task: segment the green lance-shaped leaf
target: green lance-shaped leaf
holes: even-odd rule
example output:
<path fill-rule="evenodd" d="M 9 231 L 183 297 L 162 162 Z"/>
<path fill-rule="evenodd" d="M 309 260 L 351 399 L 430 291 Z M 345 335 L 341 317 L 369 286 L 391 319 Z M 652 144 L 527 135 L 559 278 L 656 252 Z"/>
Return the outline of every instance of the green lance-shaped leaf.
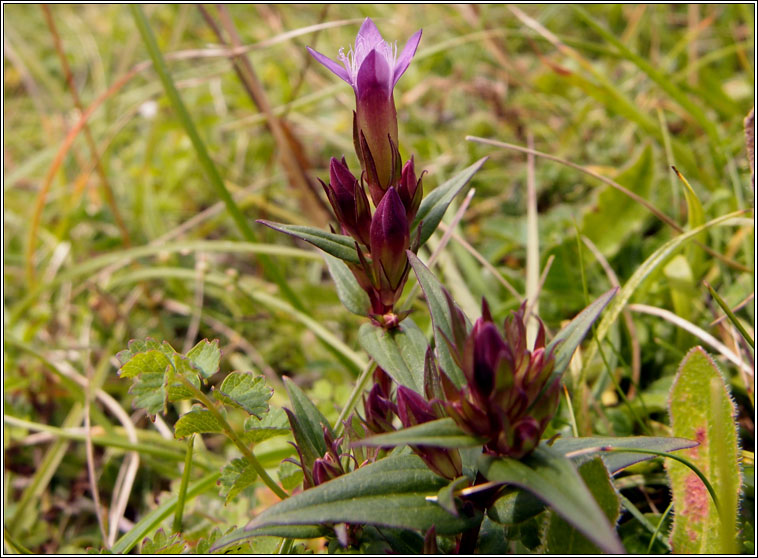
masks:
<path fill-rule="evenodd" d="M 414 445 L 447 448 L 463 448 L 480 446 L 485 442 L 462 431 L 455 423 L 452 418 L 443 418 L 392 432 L 368 437 L 353 443 L 353 445 L 377 447 L 391 447 L 403 445 Z"/>
<path fill-rule="evenodd" d="M 725 554 L 736 553 L 737 525 L 737 508 L 741 482 L 738 458 L 738 441 L 735 420 L 736 411 L 723 377 L 717 366 L 701 347 L 695 347 L 688 352 L 681 364 L 670 393 L 669 408 L 672 430 L 675 435 L 696 440 L 700 445 L 682 451 L 681 455 L 695 464 L 709 480 L 719 498 L 719 509 L 713 502 L 706 487 L 690 468 L 672 460 L 666 460 L 666 468 L 670 479 L 675 513 L 671 541 L 674 552 L 692 554 Z"/>
<path fill-rule="evenodd" d="M 579 473 L 610 524 L 615 526 L 620 514 L 621 508 L 619 495 L 616 490 L 602 461 L 598 456 L 579 466 Z M 546 552 L 552 554 L 576 555 L 581 554 L 596 554 L 602 551 L 567 521 L 555 513 L 551 513 L 545 539 Z"/>
<path fill-rule="evenodd" d="M 273 394 L 273 389 L 266 385 L 265 380 L 262 376 L 256 376 L 251 372 L 231 372 L 224 380 L 219 388 L 213 392 L 216 399 L 228 404 L 244 409 L 248 413 L 260 418 L 269 410 L 268 401 Z"/>
<path fill-rule="evenodd" d="M 341 260 L 347 261 L 356 264 L 360 264 L 360 260 L 357 252 L 355 248 L 355 242 L 351 237 L 343 235 L 326 232 L 313 227 L 281 224 L 263 220 L 259 220 L 258 222 L 278 231 L 303 240 L 319 248 L 325 252 Z"/>
<path fill-rule="evenodd" d="M 602 550 L 609 553 L 623 553 L 624 550 L 613 527 L 595 500 L 571 461 L 545 445 L 541 445 L 531 454 L 521 461 L 508 458 L 495 458 L 484 455 L 480 457 L 479 470 L 489 481 L 512 484 L 529 491 L 549 505 L 551 509 L 562 517 Z"/>
<path fill-rule="evenodd" d="M 487 159 L 487 156 L 476 162 L 439 186 L 425 196 L 420 205 L 417 213 L 410 227 L 413 236 L 421 224 L 420 245 L 424 245 L 436 229 L 443 217 L 445 212 L 452 201 L 478 171 Z"/>
<path fill-rule="evenodd" d="M 386 371 L 399 385 L 403 385 L 423 395 L 424 360 L 428 342 L 425 335 L 410 318 L 406 318 L 397 328 L 388 331 L 368 323 L 363 324 L 359 331 L 359 341 L 361 345 L 380 367 Z"/>
<path fill-rule="evenodd" d="M 425 296 L 434 327 L 435 347 L 440 366 L 457 387 L 461 387 L 465 382 L 463 372 L 452 357 L 447 339 L 451 342 L 455 340 L 453 321 L 453 317 L 441 284 L 434 274 L 411 251 L 407 252 L 409 262 L 412 267 Z M 466 320 L 466 331 L 470 331 L 472 325 Z"/>
<path fill-rule="evenodd" d="M 459 533 L 481 522 L 481 515 L 455 517 L 425 497 L 434 495 L 449 482 L 431 472 L 419 457 L 413 455 L 391 456 L 293 496 L 265 510 L 244 528 L 220 539 L 214 546 L 214 550 L 254 536 L 274 534 L 298 538 L 321 536 L 325 531 L 318 526 L 333 523 L 355 523 L 415 530 L 423 532 L 434 526 L 438 534 L 447 535 Z"/>
<path fill-rule="evenodd" d="M 565 327 L 553 338 L 545 351 L 549 351 L 555 347 L 555 365 L 553 375 L 560 376 L 566 369 L 574 352 L 585 336 L 587 332 L 603 310 L 618 291 L 618 288 L 613 288 L 599 297 L 582 311 Z"/>
<path fill-rule="evenodd" d="M 203 378 L 209 378 L 219 371 L 221 353 L 218 338 L 210 342 L 206 339 L 199 342 L 191 349 L 187 352 L 186 356 L 197 368 L 202 374 Z"/>
<path fill-rule="evenodd" d="M 590 239 L 607 258 L 613 257 L 631 236 L 640 232 L 649 216 L 648 210 L 642 205 L 632 202 L 627 195 L 610 186 L 605 186 L 597 196 L 597 200 L 582 218 L 582 233 Z M 615 181 L 644 199 L 649 199 L 655 173 L 655 167 L 652 149 L 649 143 L 641 151 L 636 160 L 616 177 Z"/>
<path fill-rule="evenodd" d="M 670 452 L 694 446 L 698 443 L 683 438 L 649 437 L 596 437 L 560 438 L 549 444 L 551 449 L 571 459 L 574 464 L 579 467 L 599 456 L 608 470 L 613 475 L 631 465 L 657 457 L 651 454 L 618 452 L 607 452 L 608 448 L 620 447 L 663 452 Z M 489 518 L 506 525 L 522 523 L 544 510 L 545 504 L 530 493 L 519 489 L 508 488 L 488 511 Z"/>
<path fill-rule="evenodd" d="M 220 495 L 225 498 L 226 505 L 240 493 L 254 483 L 257 477 L 257 473 L 251 463 L 245 459 L 241 458 L 236 458 L 222 468 L 219 484 L 221 486 Z"/>
<path fill-rule="evenodd" d="M 344 262 L 326 253 L 323 255 L 331 275 L 335 283 L 339 300 L 351 312 L 360 316 L 368 316 L 370 309 L 370 301 L 368 296 L 358 283 L 355 277 Z"/>
<path fill-rule="evenodd" d="M 194 433 L 218 433 L 223 432 L 223 427 L 214 416 L 211 412 L 203 409 L 194 409 L 179 418 L 174 427 L 175 433 L 175 438 L 182 438 Z"/>
<path fill-rule="evenodd" d="M 296 417 L 301 433 L 293 432 L 299 447 L 301 445 L 298 435 L 304 436 L 317 453 L 316 457 L 322 457 L 328 450 L 324 439 L 323 428 L 325 427 L 332 437 L 336 438 L 332 429 L 328 421 L 302 390 L 288 377 L 283 377 L 284 384 L 290 399 L 292 407 L 292 413 Z"/>

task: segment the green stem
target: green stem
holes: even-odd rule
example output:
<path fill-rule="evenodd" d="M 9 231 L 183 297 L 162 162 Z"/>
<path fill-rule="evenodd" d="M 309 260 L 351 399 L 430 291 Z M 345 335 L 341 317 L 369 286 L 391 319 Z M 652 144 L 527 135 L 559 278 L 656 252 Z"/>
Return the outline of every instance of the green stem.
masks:
<path fill-rule="evenodd" d="M 177 503 L 173 525 L 173 532 L 178 533 L 182 532 L 182 521 L 187 489 L 189 482 L 192 462 L 192 458 L 195 435 L 193 433 L 190 437 L 187 443 L 187 447 L 184 465 L 184 469 L 179 490 Z"/>
<path fill-rule="evenodd" d="M 713 298 L 726 314 L 729 319 L 732 323 L 739 331 L 742 336 L 753 349 L 754 347 L 754 340 L 747 331 L 728 305 L 708 282 L 704 281 L 705 284 Z"/>
<path fill-rule="evenodd" d="M 661 516 L 659 521 L 653 533 L 648 546 L 646 554 L 651 554 L 652 549 L 656 539 L 659 535 L 661 529 L 664 523 L 666 518 L 670 512 L 673 507 L 673 500 L 668 506 Z"/>
<path fill-rule="evenodd" d="M 282 499 L 286 499 L 289 495 L 270 477 L 250 449 L 238 435 L 220 412 L 214 403 L 197 387 L 181 374 L 176 375 L 185 387 L 186 387 L 192 392 L 194 397 L 210 412 L 221 426 L 225 435 L 235 444 L 245 457 L 265 484 L 278 496 Z"/>
<path fill-rule="evenodd" d="M 335 425 L 335 435 L 340 436 L 344 429 L 344 422 L 357 405 L 359 399 L 364 391 L 373 372 L 377 365 L 372 359 L 361 373 L 357 380 L 354 388 L 340 414 Z"/>

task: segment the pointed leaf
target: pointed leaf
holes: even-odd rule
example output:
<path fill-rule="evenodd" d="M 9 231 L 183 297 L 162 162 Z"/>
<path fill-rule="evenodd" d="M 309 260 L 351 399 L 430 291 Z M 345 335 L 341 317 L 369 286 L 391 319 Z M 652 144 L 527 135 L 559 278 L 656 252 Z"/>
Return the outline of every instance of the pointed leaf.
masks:
<path fill-rule="evenodd" d="M 220 495 L 225 498 L 226 505 L 245 489 L 254 484 L 257 474 L 251 463 L 245 459 L 241 458 L 236 458 L 222 468 L 221 475 L 219 479 L 219 483 L 221 487 Z"/>
<path fill-rule="evenodd" d="M 410 229 L 413 235 L 421 223 L 421 229 L 420 243 L 422 247 L 436 229 L 449 205 L 456 196 L 466 185 L 488 158 L 484 157 L 439 186 L 425 196 L 411 225 Z"/>
<path fill-rule="evenodd" d="M 614 288 L 599 297 L 582 311 L 565 327 L 555 336 L 546 349 L 548 352 L 555 347 L 555 361 L 554 376 L 562 375 L 569 363 L 574 352 L 583 339 L 587 332 L 603 310 L 620 289 Z"/>
<path fill-rule="evenodd" d="M 673 434 L 696 440 L 701 445 L 682 451 L 681 455 L 698 467 L 710 482 L 719 498 L 720 514 L 701 480 L 687 466 L 667 459 L 665 465 L 671 482 L 672 496 L 676 512 L 671 537 L 674 553 L 736 554 L 738 504 L 741 482 L 738 455 L 738 440 L 735 420 L 736 410 L 721 372 L 713 361 L 701 347 L 695 347 L 684 357 L 670 392 L 670 415 Z"/>
<path fill-rule="evenodd" d="M 624 550 L 612 526 L 595 500 L 571 461 L 548 447 L 540 446 L 532 454 L 520 461 L 507 458 L 495 458 L 484 455 L 480 458 L 480 471 L 489 481 L 513 484 L 530 491 L 550 506 L 554 512 L 559 514 L 605 552 L 622 554 Z"/>
<path fill-rule="evenodd" d="M 273 389 L 266 385 L 264 376 L 256 376 L 251 372 L 231 372 L 224 380 L 220 387 L 213 392 L 216 399 L 228 404 L 241 408 L 250 414 L 260 418 L 269 410 L 268 401 L 273 394 Z"/>
<path fill-rule="evenodd" d="M 327 232 L 321 230 L 313 227 L 281 224 L 263 220 L 259 220 L 258 222 L 276 230 L 295 237 L 310 243 L 327 253 L 339 259 L 353 263 L 360 264 L 354 241 L 351 237 Z"/>
<path fill-rule="evenodd" d="M 317 457 L 322 457 L 327 451 L 326 443 L 324 439 L 323 427 L 326 427 L 328 432 L 335 438 L 333 429 L 327 420 L 301 389 L 288 377 L 283 377 L 284 384 L 290 399 L 293 413 L 308 440 L 318 453 Z"/>
<path fill-rule="evenodd" d="M 599 453 L 610 473 L 614 474 L 631 465 L 647 460 L 655 458 L 655 455 L 636 453 L 628 453 L 618 452 L 604 453 L 602 448 L 611 448 L 615 447 L 634 448 L 670 452 L 696 446 L 696 442 L 684 438 L 650 437 L 640 436 L 636 437 L 597 437 L 559 438 L 551 445 L 552 449 L 570 458 L 578 465 L 591 459 Z"/>
<path fill-rule="evenodd" d="M 335 282 L 338 296 L 343 305 L 351 312 L 360 316 L 368 316 L 370 308 L 370 302 L 368 296 L 358 283 L 355 277 L 344 262 L 338 259 L 325 253 L 324 257 L 331 275 Z"/>
<path fill-rule="evenodd" d="M 175 438 L 182 438 L 194 433 L 216 433 L 223 432 L 223 428 L 211 412 L 203 409 L 195 409 L 179 418 L 174 427 L 175 433 Z"/>
<path fill-rule="evenodd" d="M 429 446 L 445 448 L 461 448 L 481 446 L 484 442 L 462 431 L 455 423 L 452 418 L 445 418 L 428 422 L 393 432 L 373 436 L 357 441 L 352 445 L 378 447 L 390 447 L 402 445 L 410 445 Z"/>
<path fill-rule="evenodd" d="M 615 526 L 620 514 L 621 508 L 619 496 L 609 477 L 608 472 L 598 456 L 579 466 L 579 473 L 610 524 Z M 564 519 L 555 513 L 551 513 L 546 535 L 546 553 L 553 554 L 575 555 L 580 554 L 597 554 L 602 551 Z"/>
<path fill-rule="evenodd" d="M 210 342 L 206 339 L 199 341 L 191 350 L 187 352 L 186 357 L 195 364 L 195 365 L 201 372 L 204 378 L 209 378 L 219 371 L 221 353 L 218 338 Z"/>
<path fill-rule="evenodd" d="M 365 322 L 359 330 L 359 341 L 361 345 L 377 363 L 383 369 L 400 385 L 406 386 L 423 395 L 424 358 L 428 343 L 425 335 L 410 318 L 406 318 L 397 328 L 389 331 Z"/>
<path fill-rule="evenodd" d="M 214 546 L 214 550 L 244 539 L 262 534 L 271 534 L 271 529 L 279 527 L 310 526 L 348 522 L 426 531 L 434 525 L 438 534 L 457 534 L 481 521 L 481 515 L 456 518 L 435 503 L 426 500 L 426 496 L 433 496 L 449 482 L 430 471 L 420 458 L 411 455 L 391 456 L 286 499 L 265 510 L 244 528 L 218 541 Z"/>
<path fill-rule="evenodd" d="M 426 298 L 434 327 L 435 347 L 440 366 L 452 381 L 460 388 L 465 382 L 463 372 L 450 354 L 450 349 L 445 337 L 450 341 L 454 340 L 452 316 L 441 284 L 434 274 L 411 252 L 407 252 L 408 258 Z M 467 319 L 465 325 L 467 333 L 472 328 Z"/>

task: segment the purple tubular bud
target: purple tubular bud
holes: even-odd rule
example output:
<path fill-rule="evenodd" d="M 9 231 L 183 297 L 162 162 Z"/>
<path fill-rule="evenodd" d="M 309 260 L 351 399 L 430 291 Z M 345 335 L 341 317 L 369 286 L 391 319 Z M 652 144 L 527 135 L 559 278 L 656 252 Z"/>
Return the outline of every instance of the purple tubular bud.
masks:
<path fill-rule="evenodd" d="M 397 390 L 397 412 L 404 427 L 408 427 L 435 420 L 438 418 L 434 412 L 432 405 L 421 396 L 414 391 L 404 386 L 399 386 Z"/>
<path fill-rule="evenodd" d="M 408 261 L 405 252 L 408 248 L 410 240 L 409 226 L 404 207 L 397 192 L 394 188 L 390 188 L 378 206 L 372 219 L 370 230 L 370 246 L 373 263 L 377 277 L 386 279 L 389 289 L 393 291 L 399 288 L 402 282 L 407 275 Z"/>
<path fill-rule="evenodd" d="M 379 384 L 375 384 L 371 390 L 368 397 L 364 403 L 365 413 L 366 417 L 364 422 L 367 428 L 371 431 L 377 434 L 393 431 L 392 420 L 398 408 L 388 398 L 382 388 Z"/>
<path fill-rule="evenodd" d="M 402 202 L 406 209 L 407 218 L 409 222 L 413 221 L 421 202 L 423 195 L 423 189 L 421 183 L 423 175 L 417 179 L 415 173 L 413 157 L 404 164 L 401 173 L 400 184 L 398 189 Z"/>
<path fill-rule="evenodd" d="M 330 183 L 328 187 L 322 183 L 330 203 L 343 230 L 368 247 L 369 241 L 371 217 L 370 207 L 365 192 L 359 182 L 349 170 L 344 158 L 340 161 L 333 157 L 330 162 Z"/>

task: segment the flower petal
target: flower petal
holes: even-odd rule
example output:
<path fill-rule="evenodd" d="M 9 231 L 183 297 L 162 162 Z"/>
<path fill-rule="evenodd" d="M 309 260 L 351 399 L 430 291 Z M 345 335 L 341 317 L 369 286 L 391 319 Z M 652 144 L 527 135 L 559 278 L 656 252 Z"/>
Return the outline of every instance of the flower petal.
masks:
<path fill-rule="evenodd" d="M 422 30 L 418 30 L 414 35 L 412 35 L 406 43 L 395 64 L 392 87 L 394 87 L 409 65 L 415 53 L 421 38 Z"/>
<path fill-rule="evenodd" d="M 391 70 L 385 58 L 377 50 L 373 49 L 365 58 L 361 64 L 356 77 L 356 83 L 353 84 L 359 99 L 368 95 L 373 91 L 381 91 L 384 97 L 389 98 L 392 91 L 391 74 Z"/>
<path fill-rule="evenodd" d="M 367 46 L 373 47 L 377 44 L 384 42 L 383 37 L 374 23 L 371 19 L 367 17 L 359 29 L 356 40 L 356 44 L 360 41 L 364 41 Z"/>
<path fill-rule="evenodd" d="M 340 78 L 352 86 L 354 85 L 346 68 L 341 64 L 333 60 L 309 47 L 306 47 L 309 53 L 320 63 Z"/>

